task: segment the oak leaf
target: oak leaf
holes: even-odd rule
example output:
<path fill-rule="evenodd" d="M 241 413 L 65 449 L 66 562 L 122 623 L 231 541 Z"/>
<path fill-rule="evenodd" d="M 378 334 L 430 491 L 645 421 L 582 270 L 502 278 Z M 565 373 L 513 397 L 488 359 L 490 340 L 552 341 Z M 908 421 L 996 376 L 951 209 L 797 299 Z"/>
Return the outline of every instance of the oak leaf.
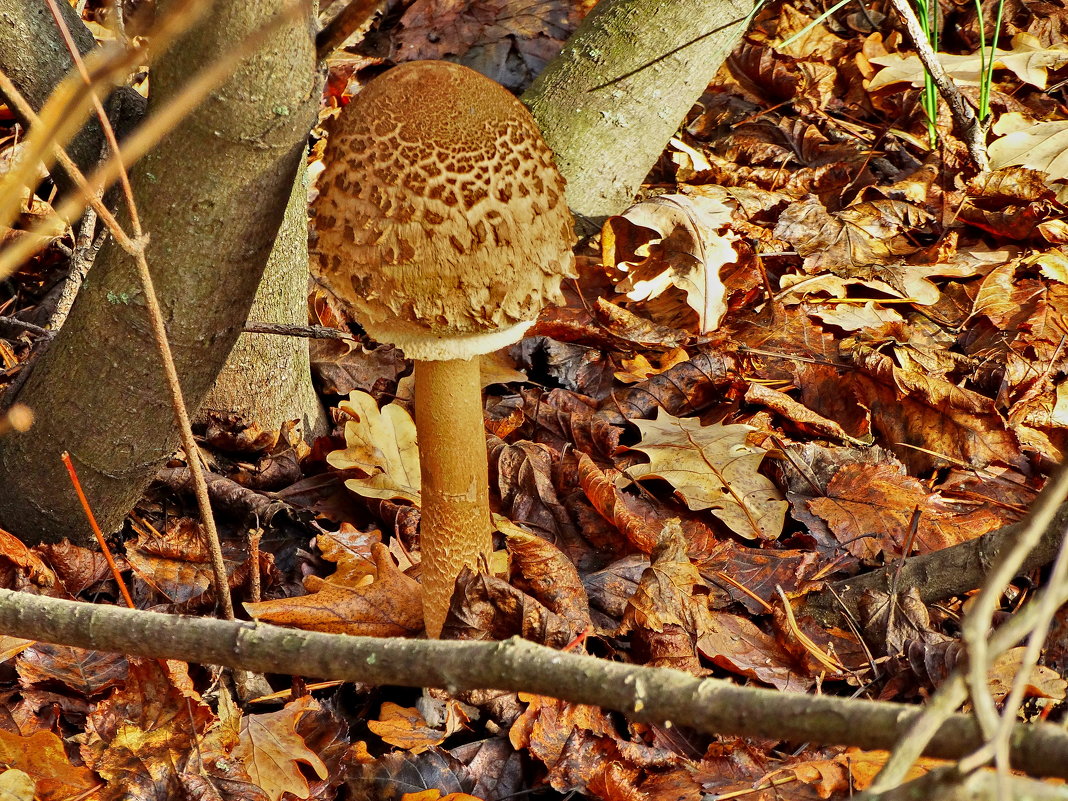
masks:
<path fill-rule="evenodd" d="M 1041 89 L 1046 87 L 1048 68 L 1056 69 L 1068 62 L 1068 46 L 1045 47 L 1037 38 L 1026 33 L 1019 33 L 1013 37 L 1011 50 L 996 49 L 993 55 L 994 67 L 1011 70 L 1019 80 Z M 869 91 L 898 83 L 908 82 L 915 88 L 923 87 L 925 79 L 925 69 L 917 55 L 890 54 L 871 58 L 870 62 L 884 68 L 869 82 Z M 958 86 L 978 86 L 982 79 L 982 68 L 989 65 L 990 53 L 984 50 L 969 55 L 937 54 L 938 59 L 945 71 Z"/>
<path fill-rule="evenodd" d="M 770 480 L 757 471 L 768 451 L 747 441 L 748 434 L 755 429 L 742 424 L 715 424 L 704 426 L 695 418 L 677 418 L 660 409 L 656 421 L 638 420 L 633 422 L 641 431 L 641 442 L 631 448 L 649 455 L 650 462 L 629 467 L 626 472 L 634 479 L 659 478 L 669 482 L 691 510 L 709 509 L 734 532 L 749 538 L 774 539 L 782 532 L 787 505 L 780 492 Z"/>
<path fill-rule="evenodd" d="M 265 791 L 273 801 L 279 801 L 286 792 L 300 798 L 308 798 L 310 791 L 309 783 L 300 770 L 300 763 L 309 766 L 321 780 L 327 777 L 327 768 L 319 756 L 307 746 L 306 742 L 296 731 L 297 722 L 305 713 L 319 708 L 318 702 L 309 696 L 304 696 L 289 703 L 279 711 L 242 717 L 240 739 L 233 753 L 234 757 L 242 762 L 253 782 Z"/>
<path fill-rule="evenodd" d="M 379 409 L 373 397 L 363 392 L 354 392 L 338 406 L 351 418 L 345 424 L 346 448 L 329 453 L 326 462 L 338 469 L 356 469 L 364 473 L 364 477 L 346 480 L 346 487 L 363 496 L 388 500 L 403 499 L 418 504 L 420 497 L 420 473 L 415 423 L 406 410 L 397 403 L 391 403 Z"/>
<path fill-rule="evenodd" d="M 370 547 L 374 566 L 373 574 L 366 572 L 358 559 L 342 560 L 337 573 L 325 580 L 311 583 L 314 590 L 310 595 L 244 604 L 245 608 L 253 618 L 274 624 L 334 633 L 374 636 L 405 636 L 417 634 L 423 627 L 422 592 L 419 583 L 402 572 L 395 564 L 386 546 L 374 542 Z"/>
<path fill-rule="evenodd" d="M 673 285 L 685 293 L 686 302 L 698 314 L 698 332 L 703 333 L 716 330 L 726 311 L 725 290 L 719 276 L 720 267 L 737 260 L 738 254 L 733 244 L 738 236 L 725 229 L 731 219 L 731 209 L 721 201 L 699 196 L 663 195 L 632 206 L 619 215 L 608 220 L 603 230 L 604 263 L 630 273 L 615 289 L 635 302 L 656 298 Z"/>

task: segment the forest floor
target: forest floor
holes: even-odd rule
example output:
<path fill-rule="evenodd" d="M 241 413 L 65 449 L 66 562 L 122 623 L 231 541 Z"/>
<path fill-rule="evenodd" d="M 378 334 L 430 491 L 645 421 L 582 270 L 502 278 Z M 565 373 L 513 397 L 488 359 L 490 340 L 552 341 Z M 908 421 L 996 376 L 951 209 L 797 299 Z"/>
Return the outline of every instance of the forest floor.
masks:
<path fill-rule="evenodd" d="M 471 580 L 454 598 L 445 637 L 497 640 L 514 634 L 618 661 L 678 669 L 781 690 L 919 703 L 962 661 L 961 621 L 984 576 L 964 577 L 949 594 L 905 583 L 865 598 L 849 627 L 784 613 L 835 581 L 945 550 L 1024 519 L 1068 445 L 1068 234 L 1064 205 L 1068 141 L 1066 10 L 1062 5 L 1005 2 L 992 92 L 991 171 L 978 176 L 942 102 L 933 147 L 920 96 L 924 73 L 888 6 L 850 4 L 813 25 L 822 8 L 777 0 L 765 6 L 660 159 L 636 204 L 579 247 L 579 278 L 565 286 L 567 305 L 546 310 L 526 340 L 483 364 L 492 487 L 507 575 Z M 323 798 L 433 799 L 455 792 L 490 801 L 526 794 L 578 793 L 599 798 L 842 798 L 871 781 L 886 755 L 844 748 L 705 735 L 643 723 L 579 705 L 519 694 L 465 695 L 330 683 L 320 688 L 272 675 L 276 695 L 235 708 L 202 669 L 19 641 L 0 656 L 0 762 L 19 766 L 29 738 L 53 763 L 33 778 L 40 798 L 100 797 Z M 213 470 L 233 594 L 255 620 L 399 638 L 419 636 L 417 459 L 412 444 L 410 365 L 398 351 L 357 336 L 312 341 L 314 375 L 337 426 L 331 436 L 305 443 L 296 428 L 265 432 L 253 421 L 217 420 L 198 433 Z M 380 21 L 361 45 L 332 57 L 323 117 L 392 60 L 459 55 L 483 47 L 490 76 L 520 86 L 558 46 L 581 9 L 547 1 L 526 17 L 472 2 L 464 12 L 423 0 Z M 137 606 L 176 613 L 212 614 L 211 571 L 180 458 L 167 468 L 114 544 Z M 19 587 L 46 575 L 62 596 L 113 603 L 119 593 L 100 555 L 70 544 L 26 547 L 0 538 L 3 587 Z M 1020 720 L 1061 718 L 1068 670 L 1068 615 L 1061 611 L 1029 680 Z M 975 100 L 981 31 L 973 4 L 943 4 L 941 52 L 964 97 Z M 61 239 L 0 288 L 0 317 L 31 311 L 62 276 L 71 242 Z M 32 331 L 0 337 L 0 358 L 11 381 L 40 338 Z M 1034 595 L 1045 575 L 1038 569 L 1003 590 L 1000 623 Z M 990 665 L 991 694 L 1003 700 L 1020 668 L 1021 648 Z M 310 298 L 312 323 L 347 330 L 349 322 L 318 288 Z M 0 128 L 0 154 L 14 152 L 16 126 Z"/>

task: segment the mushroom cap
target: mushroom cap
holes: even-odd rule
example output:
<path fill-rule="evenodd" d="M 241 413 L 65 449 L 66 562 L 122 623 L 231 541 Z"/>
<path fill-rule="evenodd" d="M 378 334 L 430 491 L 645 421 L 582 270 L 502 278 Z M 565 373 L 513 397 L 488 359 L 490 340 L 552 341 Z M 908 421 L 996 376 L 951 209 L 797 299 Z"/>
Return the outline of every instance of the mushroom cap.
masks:
<path fill-rule="evenodd" d="M 418 61 L 397 66 L 370 82 L 340 114 L 326 147 L 316 220 L 319 276 L 350 309 L 372 338 L 401 347 L 410 358 L 421 360 L 465 358 L 495 350 L 520 339 L 545 304 L 561 303 L 560 279 L 574 276 L 574 225 L 564 197 L 564 182 L 531 114 L 509 91 L 473 70 L 445 61 Z"/>

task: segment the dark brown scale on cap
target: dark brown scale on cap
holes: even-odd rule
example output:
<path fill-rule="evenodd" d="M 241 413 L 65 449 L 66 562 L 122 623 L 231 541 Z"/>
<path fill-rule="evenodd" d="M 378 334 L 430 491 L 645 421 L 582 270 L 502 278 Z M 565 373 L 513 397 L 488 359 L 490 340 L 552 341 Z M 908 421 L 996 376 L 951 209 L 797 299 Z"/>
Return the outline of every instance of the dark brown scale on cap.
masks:
<path fill-rule="evenodd" d="M 563 181 L 531 115 L 507 90 L 476 72 L 448 62 L 426 61 L 400 65 L 369 83 L 339 117 L 326 149 L 317 220 L 320 276 L 350 307 L 372 337 L 402 347 L 409 357 L 422 360 L 462 358 L 494 350 L 518 339 L 544 305 L 561 302 L 560 279 L 574 276 L 573 225 L 564 200 Z"/>

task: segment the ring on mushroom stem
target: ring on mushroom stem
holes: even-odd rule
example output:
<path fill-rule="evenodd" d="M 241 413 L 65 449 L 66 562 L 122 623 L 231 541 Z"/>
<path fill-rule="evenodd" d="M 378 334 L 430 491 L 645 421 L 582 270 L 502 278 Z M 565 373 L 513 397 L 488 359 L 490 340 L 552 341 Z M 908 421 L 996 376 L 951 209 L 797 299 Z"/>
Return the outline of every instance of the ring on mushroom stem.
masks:
<path fill-rule="evenodd" d="M 574 277 L 573 222 L 564 197 L 564 183 L 531 114 L 508 90 L 472 70 L 442 60 L 404 63 L 371 81 L 341 113 L 327 143 L 316 220 L 320 276 L 375 340 L 400 346 L 415 363 L 416 421 L 420 449 L 424 612 L 428 635 L 440 636 L 457 575 L 465 564 L 475 569 L 492 548 L 492 530 L 488 501 L 488 471 L 478 356 L 520 340 L 544 305 L 561 302 L 561 278 Z"/>

